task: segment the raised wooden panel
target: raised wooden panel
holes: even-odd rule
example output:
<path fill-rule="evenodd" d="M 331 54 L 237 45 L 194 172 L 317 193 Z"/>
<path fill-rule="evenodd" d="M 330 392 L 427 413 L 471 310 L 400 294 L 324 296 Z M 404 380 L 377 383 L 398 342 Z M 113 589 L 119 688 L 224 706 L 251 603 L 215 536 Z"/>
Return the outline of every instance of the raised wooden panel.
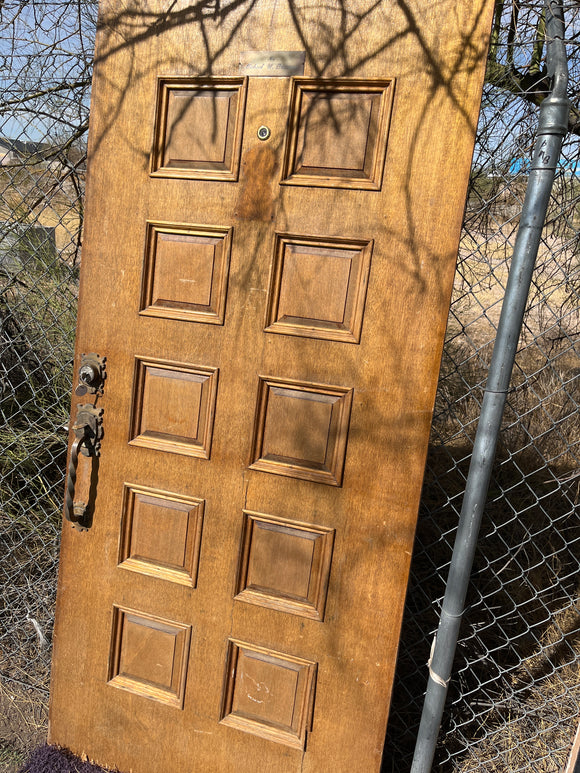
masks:
<path fill-rule="evenodd" d="M 266 326 L 268 332 L 356 343 L 360 341 L 373 241 L 367 241 L 277 234 L 270 280 Z"/>
<path fill-rule="evenodd" d="M 119 557 L 119 566 L 125 569 L 192 587 L 196 586 L 204 509 L 204 500 L 125 483 Z"/>
<path fill-rule="evenodd" d="M 237 180 L 238 175 L 246 92 L 246 79 L 238 77 L 200 78 L 173 77 L 158 79 L 157 102 L 153 150 L 151 158 L 151 174 L 155 176 L 179 178 L 230 181 Z"/>
<path fill-rule="evenodd" d="M 307 731 L 311 729 L 316 675 L 316 663 L 232 639 L 229 643 L 226 674 L 221 713 L 221 723 L 295 748 L 305 749 Z"/>
<path fill-rule="evenodd" d="M 327 594 L 334 538 L 334 529 L 288 520 L 265 514 L 248 511 L 244 511 L 244 518 L 236 599 L 242 601 L 323 621 Z"/>
<path fill-rule="evenodd" d="M 130 443 L 134 445 L 209 459 L 217 388 L 218 369 L 159 360 L 152 360 L 136 357 L 136 361 Z"/>
<path fill-rule="evenodd" d="M 187 665 L 191 633 L 191 626 L 152 616 L 145 613 L 114 606 L 108 679 L 110 685 L 183 709 Z"/>
<path fill-rule="evenodd" d="M 260 377 L 250 467 L 256 470 L 337 486 L 341 485 L 345 458 L 353 389 L 265 377 Z"/>
<path fill-rule="evenodd" d="M 226 228 L 152 222 L 147 222 L 147 228 L 140 311 L 143 315 L 214 324 L 223 324 L 224 318 L 230 256 L 232 228 Z"/>
<path fill-rule="evenodd" d="M 345 79 L 323 80 L 308 78 L 295 78 L 293 82 L 289 122 L 289 131 L 286 143 L 282 184 L 308 186 L 379 190 L 382 182 L 394 86 L 394 79 Z"/>

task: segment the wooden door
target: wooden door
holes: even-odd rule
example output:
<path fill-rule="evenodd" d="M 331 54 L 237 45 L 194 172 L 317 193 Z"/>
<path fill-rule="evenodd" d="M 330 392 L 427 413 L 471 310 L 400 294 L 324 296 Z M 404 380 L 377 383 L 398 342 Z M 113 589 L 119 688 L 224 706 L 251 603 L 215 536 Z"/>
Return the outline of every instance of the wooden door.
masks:
<path fill-rule="evenodd" d="M 491 3 L 462 0 L 309 4 L 303 2 L 106 0 L 101 7 L 94 85 L 76 364 L 85 352 L 107 357 L 103 394 L 75 396 L 72 403 L 101 408 L 104 433 L 100 459 L 79 457 L 75 498 L 89 502 L 91 527 L 83 531 L 65 522 L 62 545 L 49 739 L 103 764 L 138 773 L 185 772 L 378 771 L 380 764 L 424 464 L 481 88 Z"/>

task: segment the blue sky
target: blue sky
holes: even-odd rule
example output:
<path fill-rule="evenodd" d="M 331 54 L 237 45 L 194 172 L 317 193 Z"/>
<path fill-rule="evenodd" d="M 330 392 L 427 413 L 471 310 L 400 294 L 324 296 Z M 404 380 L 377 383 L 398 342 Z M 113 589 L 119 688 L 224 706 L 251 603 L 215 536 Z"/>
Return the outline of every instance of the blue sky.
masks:
<path fill-rule="evenodd" d="M 13 103 L 24 94 L 38 94 L 64 82 L 73 83 L 87 78 L 93 53 L 94 22 L 81 1 L 79 17 L 79 5 L 63 0 L 59 2 L 41 2 L 33 0 L 21 8 L 21 2 L 8 0 L 3 5 L 0 23 L 0 90 L 2 102 L 9 102 L 0 115 L 0 135 L 21 139 L 53 141 L 68 134 L 85 119 L 88 112 L 88 90 L 61 91 L 31 99 L 24 106 Z"/>

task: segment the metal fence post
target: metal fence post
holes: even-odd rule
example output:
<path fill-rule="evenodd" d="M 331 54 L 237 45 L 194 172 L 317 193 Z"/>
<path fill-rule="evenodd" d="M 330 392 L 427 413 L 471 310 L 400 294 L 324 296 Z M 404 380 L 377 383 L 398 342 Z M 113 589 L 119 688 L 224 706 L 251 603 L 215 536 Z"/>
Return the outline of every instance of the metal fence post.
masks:
<path fill-rule="evenodd" d="M 551 0 L 546 3 L 549 70 L 553 78 L 553 91 L 541 104 L 537 137 L 522 214 L 482 405 L 456 538 L 437 633 L 434 640 L 429 666 L 429 676 L 411 773 L 430 773 L 452 669 L 457 640 L 498 438 L 531 280 L 563 138 L 567 132 L 569 108 L 567 95 L 568 74 L 564 42 L 564 23 L 562 6 Z"/>

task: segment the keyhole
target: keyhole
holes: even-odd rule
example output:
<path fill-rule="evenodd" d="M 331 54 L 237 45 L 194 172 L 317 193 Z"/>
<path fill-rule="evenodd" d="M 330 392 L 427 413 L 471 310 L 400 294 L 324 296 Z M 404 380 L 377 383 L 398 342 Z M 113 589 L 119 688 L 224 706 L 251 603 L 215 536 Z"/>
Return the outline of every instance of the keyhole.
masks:
<path fill-rule="evenodd" d="M 100 374 L 98 370 L 95 366 L 91 365 L 83 365 L 79 372 L 79 377 L 82 382 L 87 385 L 93 385 L 98 379 Z"/>

